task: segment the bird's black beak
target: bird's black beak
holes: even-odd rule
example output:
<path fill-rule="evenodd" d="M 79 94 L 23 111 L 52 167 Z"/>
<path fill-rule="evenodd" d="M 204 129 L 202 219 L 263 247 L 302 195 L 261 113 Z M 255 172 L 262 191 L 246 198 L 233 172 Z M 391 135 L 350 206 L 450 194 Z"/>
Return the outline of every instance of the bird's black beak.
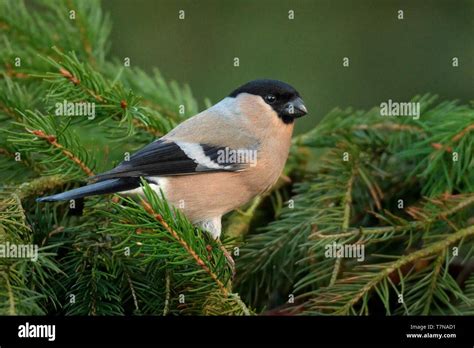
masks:
<path fill-rule="evenodd" d="M 301 117 L 307 114 L 307 109 L 304 104 L 303 100 L 299 97 L 296 97 L 290 101 L 285 105 L 284 110 L 285 115 L 290 117 L 295 118 Z"/>

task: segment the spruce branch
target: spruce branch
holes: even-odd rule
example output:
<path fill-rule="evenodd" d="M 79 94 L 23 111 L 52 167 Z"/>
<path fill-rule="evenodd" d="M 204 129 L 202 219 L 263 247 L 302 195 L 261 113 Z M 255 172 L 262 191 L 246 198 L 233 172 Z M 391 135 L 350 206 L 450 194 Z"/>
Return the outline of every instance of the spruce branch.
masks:
<path fill-rule="evenodd" d="M 466 238 L 470 238 L 474 236 L 474 226 L 470 226 L 455 233 L 442 240 L 431 244 L 417 251 L 401 257 L 395 261 L 391 262 L 362 266 L 346 277 L 340 280 L 332 287 L 319 289 L 315 294 L 315 298 L 310 300 L 310 305 L 313 310 L 329 310 L 335 314 L 347 314 L 352 313 L 356 304 L 363 299 L 367 297 L 369 293 L 404 266 L 412 264 L 418 260 L 425 259 L 440 253 L 446 252 L 448 247 Z"/>
<path fill-rule="evenodd" d="M 46 140 L 49 143 L 54 147 L 60 150 L 63 154 L 80 167 L 85 174 L 89 176 L 93 176 L 94 174 L 91 169 L 87 167 L 81 159 L 76 156 L 70 151 L 64 148 L 64 146 L 58 143 L 57 139 L 54 135 L 50 135 L 46 134 L 41 130 L 30 130 L 26 130 L 42 139 Z"/>
<path fill-rule="evenodd" d="M 78 172 L 86 173 L 88 176 L 92 171 L 87 163 L 89 159 L 87 152 L 81 144 L 78 136 L 70 131 L 67 126 L 62 126 L 61 122 L 52 116 L 46 116 L 38 112 L 27 111 L 23 114 L 23 123 L 17 123 L 15 129 L 3 131 L 8 135 L 7 141 L 16 145 L 19 152 L 31 161 L 48 169 L 42 173 L 53 175 L 60 173 L 69 174 L 73 177 L 82 175 Z M 49 156 L 51 150 L 54 154 L 53 157 Z"/>
<path fill-rule="evenodd" d="M 165 229 L 171 234 L 192 257 L 200 267 L 204 269 L 214 281 L 222 292 L 224 296 L 228 297 L 228 292 L 224 285 L 206 264 L 188 244 L 180 237 L 178 233 L 171 228 L 166 222 L 161 215 L 154 212 L 150 204 L 142 200 L 142 204 L 147 212 L 151 215 L 162 224 Z"/>
<path fill-rule="evenodd" d="M 431 279 L 431 282 L 429 286 L 425 296 L 426 300 L 423 312 L 424 315 L 428 315 L 430 312 L 430 310 L 435 294 L 437 288 L 437 284 L 439 280 L 438 277 L 440 276 L 443 264 L 445 263 L 446 253 L 446 248 L 436 258 L 434 262 L 434 267 Z"/>

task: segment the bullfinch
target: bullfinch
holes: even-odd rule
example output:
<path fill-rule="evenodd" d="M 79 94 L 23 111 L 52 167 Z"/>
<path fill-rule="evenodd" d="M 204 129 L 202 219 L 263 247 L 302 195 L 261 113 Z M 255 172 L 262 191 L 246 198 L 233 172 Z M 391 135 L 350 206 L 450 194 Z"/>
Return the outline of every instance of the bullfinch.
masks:
<path fill-rule="evenodd" d="M 140 177 L 146 180 L 152 189 L 163 193 L 169 203 L 182 210 L 185 216 L 195 225 L 209 232 L 213 238 L 219 239 L 221 232 L 221 216 L 243 205 L 256 196 L 271 188 L 280 176 L 288 156 L 295 119 L 306 114 L 307 110 L 299 94 L 292 86 L 277 80 L 262 79 L 249 82 L 236 89 L 221 101 L 204 111 L 188 119 L 163 136 L 131 155 L 128 161 L 121 162 L 117 167 L 91 178 L 92 183 L 69 191 L 37 199 L 38 202 L 50 202 L 77 199 L 88 196 L 116 193 L 133 194 L 143 194 Z"/>

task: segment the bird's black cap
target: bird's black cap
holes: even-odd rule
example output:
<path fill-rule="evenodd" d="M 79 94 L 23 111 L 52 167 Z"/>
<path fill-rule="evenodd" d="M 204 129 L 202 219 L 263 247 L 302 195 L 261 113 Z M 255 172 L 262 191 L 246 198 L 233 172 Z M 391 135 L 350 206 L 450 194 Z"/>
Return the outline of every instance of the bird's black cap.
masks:
<path fill-rule="evenodd" d="M 266 79 L 257 79 L 249 82 L 241 86 L 232 92 L 229 96 L 231 97 L 235 97 L 241 93 L 247 93 L 255 95 L 259 95 L 263 97 L 268 94 L 291 95 L 300 96 L 296 89 L 290 85 L 284 82 L 278 80 Z"/>
<path fill-rule="evenodd" d="M 237 97 L 239 94 L 244 93 L 261 96 L 265 102 L 271 106 L 285 124 L 289 124 L 293 122 L 295 118 L 305 115 L 307 111 L 298 91 L 290 85 L 282 81 L 269 79 L 261 79 L 251 81 L 241 86 L 232 92 L 228 97 Z"/>

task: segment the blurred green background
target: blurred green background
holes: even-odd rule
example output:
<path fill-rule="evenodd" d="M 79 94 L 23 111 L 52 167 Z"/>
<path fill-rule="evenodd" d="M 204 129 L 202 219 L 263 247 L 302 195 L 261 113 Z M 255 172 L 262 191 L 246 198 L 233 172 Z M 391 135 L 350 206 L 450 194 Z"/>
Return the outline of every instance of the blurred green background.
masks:
<path fill-rule="evenodd" d="M 310 112 L 310 117 L 303 118 L 297 125 L 297 131 L 301 132 L 314 126 L 322 116 L 335 107 L 370 108 L 386 100 L 407 101 L 417 94 L 434 93 L 445 99 L 460 99 L 463 103 L 473 100 L 474 80 L 474 0 L 464 1 L 445 0 L 441 1 L 323 0 L 316 1 L 250 0 L 105 0 L 102 5 L 110 13 L 113 24 L 110 55 L 118 58 L 131 57 L 131 63 L 148 71 L 157 66 L 166 78 L 190 85 L 202 108 L 204 97 L 215 103 L 241 84 L 255 78 L 269 78 L 280 79 L 293 85 L 302 95 Z M 459 57 L 459 67 L 452 68 L 452 57 Z M 342 64 L 343 57 L 349 57 L 350 65 L 347 69 Z M 185 20 L 178 19 L 178 10 L 185 10 Z M 233 57 L 240 58 L 240 67 L 233 67 Z M 288 20 L 288 10 L 294 10 L 295 20 Z M 404 11 L 404 20 L 397 19 L 399 9 Z"/>

